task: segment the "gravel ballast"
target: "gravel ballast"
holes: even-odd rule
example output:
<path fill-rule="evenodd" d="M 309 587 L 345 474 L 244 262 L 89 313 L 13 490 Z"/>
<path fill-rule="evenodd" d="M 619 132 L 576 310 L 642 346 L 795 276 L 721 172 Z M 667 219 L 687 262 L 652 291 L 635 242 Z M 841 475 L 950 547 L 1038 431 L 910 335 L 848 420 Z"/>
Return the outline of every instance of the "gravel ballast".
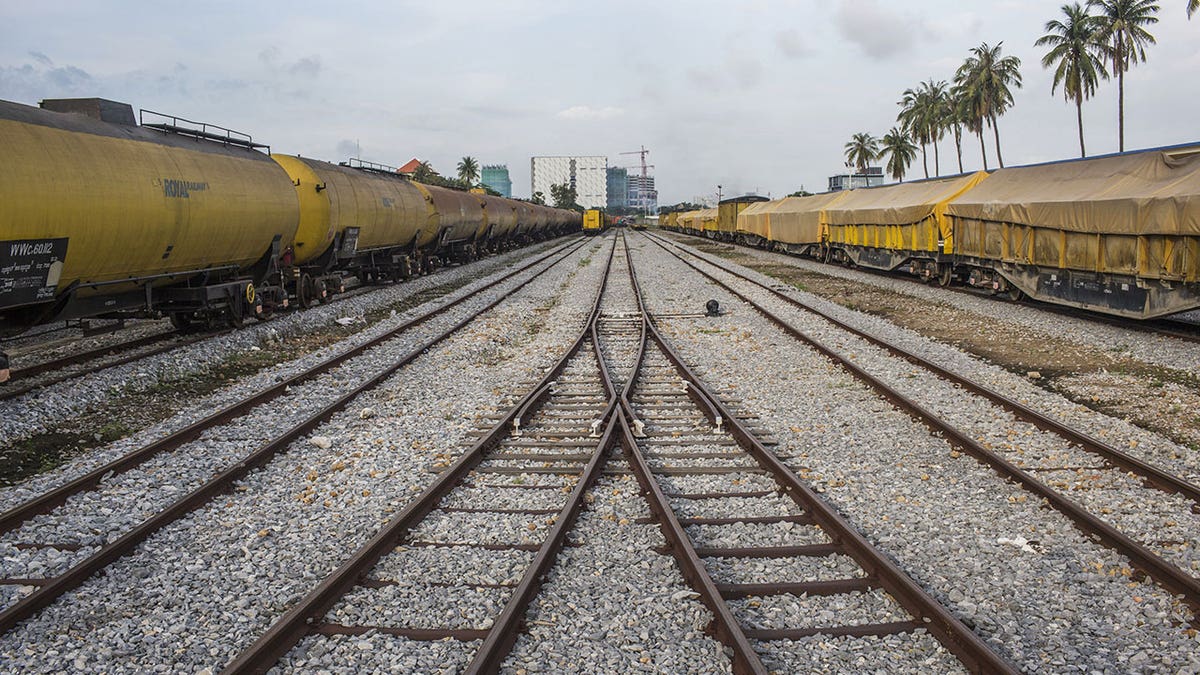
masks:
<path fill-rule="evenodd" d="M 397 510 L 435 478 L 436 465 L 462 451 L 477 418 L 503 406 L 522 393 L 518 388 L 550 366 L 578 331 L 596 284 L 599 265 L 582 263 L 600 249 L 597 242 L 576 253 L 499 307 L 487 313 L 353 403 L 314 433 L 330 442 L 297 441 L 290 450 L 244 480 L 239 489 L 151 536 L 139 549 L 3 638 L 0 649 L 13 668 L 42 671 L 83 666 L 113 672 L 144 672 L 150 670 L 219 668 L 252 642 L 284 610 L 312 588 Z"/>
<path fill-rule="evenodd" d="M 793 458 L 787 462 L 918 581 L 1003 655 L 1021 667 L 1034 672 L 1145 671 L 1176 672 L 1200 669 L 1196 637 L 1181 626 L 1189 615 L 1162 588 L 1128 577 L 1128 560 L 1089 541 L 1061 515 L 1041 508 L 1036 500 L 930 434 L 923 426 L 893 409 L 849 375 L 783 333 L 739 300 L 697 276 L 679 261 L 665 260 L 652 244 L 643 241 L 633 246 L 650 311 L 669 315 L 716 298 L 727 312 L 718 318 L 661 320 L 669 337 L 689 362 L 701 368 L 710 382 L 745 399 L 741 407 L 762 414 L 761 422 L 781 440 L 776 452 Z M 1041 410 L 1073 411 L 1078 419 L 1101 417 L 1035 389 L 1011 374 L 976 363 L 996 388 L 1019 390 Z M 974 363 L 972 358 L 862 315 L 854 318 L 877 334 L 903 341 L 909 350 L 924 342 L 939 362 Z M 1112 434 L 1154 435 L 1108 420 Z M 947 398 L 938 409 L 952 409 L 956 400 Z M 1158 437 L 1153 443 L 1163 448 L 1170 443 Z"/>

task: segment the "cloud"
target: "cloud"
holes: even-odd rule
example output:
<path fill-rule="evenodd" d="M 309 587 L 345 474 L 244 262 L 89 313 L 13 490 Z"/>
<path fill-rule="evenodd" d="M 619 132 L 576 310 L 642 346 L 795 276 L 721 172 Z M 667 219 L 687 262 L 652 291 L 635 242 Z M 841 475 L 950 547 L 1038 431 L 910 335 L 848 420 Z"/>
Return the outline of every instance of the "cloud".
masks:
<path fill-rule="evenodd" d="M 288 71 L 294 75 L 300 75 L 310 77 L 315 77 L 321 71 L 321 61 L 319 56 L 313 56 L 303 57 L 288 67 Z"/>
<path fill-rule="evenodd" d="M 336 145 L 336 154 L 339 159 L 341 158 L 358 157 L 360 151 L 358 142 L 347 139 L 342 139 Z"/>
<path fill-rule="evenodd" d="M 813 50 L 807 45 L 797 29 L 788 29 L 787 30 L 779 31 L 774 34 L 773 39 L 778 49 L 782 52 L 784 56 L 793 59 L 800 59 L 812 54 Z"/>
<path fill-rule="evenodd" d="M 43 53 L 36 51 L 30 51 L 29 54 L 31 57 L 41 64 L 47 66 L 53 66 L 53 62 L 48 56 Z"/>
<path fill-rule="evenodd" d="M 845 39 L 859 46 L 870 57 L 879 60 L 887 59 L 908 51 L 913 47 L 913 36 L 917 34 L 915 21 L 911 18 L 881 6 L 877 0 L 842 0 L 838 6 L 835 17 L 835 22 L 839 31 Z"/>
<path fill-rule="evenodd" d="M 603 120 L 615 118 L 623 115 L 625 111 L 621 108 L 617 107 L 608 106 L 601 108 L 594 108 L 584 105 L 572 106 L 557 113 L 557 117 L 573 120 Z"/>
<path fill-rule="evenodd" d="M 272 70 L 277 71 L 285 71 L 294 76 L 314 77 L 319 74 L 322 67 L 320 55 L 312 55 L 303 57 L 291 63 L 281 63 L 281 50 L 274 46 L 268 46 L 259 52 L 258 59 Z"/>

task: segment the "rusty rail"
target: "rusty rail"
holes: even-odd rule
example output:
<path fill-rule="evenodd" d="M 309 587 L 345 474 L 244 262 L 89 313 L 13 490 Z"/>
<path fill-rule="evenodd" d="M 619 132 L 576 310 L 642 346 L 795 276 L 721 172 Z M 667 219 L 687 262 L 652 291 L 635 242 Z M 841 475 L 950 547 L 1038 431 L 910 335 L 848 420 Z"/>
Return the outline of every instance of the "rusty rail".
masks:
<path fill-rule="evenodd" d="M 594 333 L 600 310 L 600 300 L 608 280 L 608 267 L 596 296 L 586 325 L 553 368 L 482 437 L 439 476 L 437 480 L 400 511 L 373 537 L 302 600 L 283 615 L 254 643 L 223 669 L 225 674 L 265 673 L 313 629 L 313 625 L 372 568 L 418 523 L 423 519 L 508 435 L 510 424 L 547 393 L 549 383 L 556 379 Z M 457 636 L 462 639 L 483 639 L 483 644 L 468 667 L 468 673 L 495 673 L 517 637 L 528 604 L 554 560 L 579 512 L 586 490 L 599 473 L 613 434 L 611 422 L 555 523 L 501 614 L 487 631 L 462 631 Z M 426 630 L 428 640 L 456 636 L 456 631 Z M 616 396 L 611 394 L 604 417 L 611 418 L 616 404 Z M 602 370 L 608 390 L 613 392 L 606 370 Z M 593 347 L 600 359 L 598 343 L 593 342 Z"/>
<path fill-rule="evenodd" d="M 311 431 L 343 409 L 358 395 L 375 387 L 430 348 L 452 335 L 479 316 L 495 307 L 565 258 L 568 252 L 543 270 L 504 293 L 498 298 L 412 350 L 384 370 L 221 472 L 188 494 L 61 574 L 48 580 L 36 590 L 0 613 L 0 633 L 9 631 L 20 622 L 46 607 L 67 592 L 76 588 L 94 574 L 128 553 L 155 532 L 232 488 L 234 483 L 284 450 L 293 442 Z M 339 362 L 350 357 L 344 354 L 333 358 Z"/>
<path fill-rule="evenodd" d="M 789 335 L 814 349 L 864 383 L 871 387 L 892 404 L 920 421 L 933 432 L 943 435 L 950 443 L 993 469 L 998 474 L 1019 483 L 1025 489 L 1042 498 L 1074 522 L 1085 532 L 1095 536 L 1106 545 L 1129 558 L 1132 564 L 1172 593 L 1179 594 L 1195 610 L 1200 611 L 1200 581 L 1179 568 L 1015 465 L 991 451 L 932 412 L 787 322 L 727 284 L 680 257 L 680 260 L 749 305 Z M 667 247 L 656 241 L 658 245 L 669 251 Z"/>

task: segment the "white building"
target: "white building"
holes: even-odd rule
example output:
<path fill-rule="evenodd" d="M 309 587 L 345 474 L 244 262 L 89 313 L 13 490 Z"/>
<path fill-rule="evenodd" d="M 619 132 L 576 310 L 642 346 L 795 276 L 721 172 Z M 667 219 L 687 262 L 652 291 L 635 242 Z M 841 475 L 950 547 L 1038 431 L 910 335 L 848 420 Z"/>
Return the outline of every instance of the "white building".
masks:
<path fill-rule="evenodd" d="M 655 188 L 655 178 L 651 176 L 629 175 L 628 180 L 628 195 L 627 200 L 629 206 L 641 210 L 647 214 L 656 214 L 658 206 L 657 197 L 657 192 Z"/>
<path fill-rule="evenodd" d="M 552 185 L 565 183 L 575 187 L 578 204 L 586 208 L 605 208 L 607 203 L 607 158 L 603 156 L 543 156 L 531 158 L 531 194 L 542 192 L 547 204 L 553 204 L 551 189 Z"/>

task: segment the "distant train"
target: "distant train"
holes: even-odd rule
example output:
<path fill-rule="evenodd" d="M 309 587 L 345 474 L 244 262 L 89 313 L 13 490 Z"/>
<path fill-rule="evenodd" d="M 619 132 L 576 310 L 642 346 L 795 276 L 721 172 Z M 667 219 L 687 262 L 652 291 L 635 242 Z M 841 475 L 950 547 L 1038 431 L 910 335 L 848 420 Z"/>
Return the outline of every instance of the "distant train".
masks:
<path fill-rule="evenodd" d="M 350 166 L 270 153 L 270 149 L 235 131 L 141 111 L 153 121 L 140 123 L 129 105 L 101 99 L 44 100 L 39 108 L 0 100 L 0 254 L 0 334 L 12 335 L 37 324 L 56 320 L 133 315 L 167 315 L 181 330 L 220 321 L 237 326 L 249 317 L 264 317 L 293 299 L 306 307 L 342 290 L 344 275 L 355 275 L 364 283 L 392 281 L 427 272 L 446 260 L 465 261 L 485 252 L 580 229 L 579 213 L 512 200 L 424 185 L 373 165 Z"/>
<path fill-rule="evenodd" d="M 928 282 L 967 284 L 1015 299 L 1022 297 L 1142 320 L 1200 308 L 1200 143 L 1119 154 L 1026 166 L 869 188 L 768 201 L 758 197 L 723 200 L 717 208 L 668 215 L 662 227 L 705 237 L 783 251 L 832 263 L 911 273 Z"/>

